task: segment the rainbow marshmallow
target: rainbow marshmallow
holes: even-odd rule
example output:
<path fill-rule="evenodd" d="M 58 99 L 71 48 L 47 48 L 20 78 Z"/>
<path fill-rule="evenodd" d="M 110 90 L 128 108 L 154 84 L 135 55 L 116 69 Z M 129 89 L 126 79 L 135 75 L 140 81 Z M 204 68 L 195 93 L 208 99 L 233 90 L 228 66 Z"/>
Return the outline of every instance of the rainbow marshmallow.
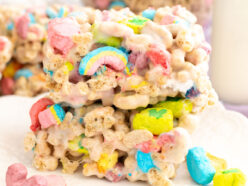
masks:
<path fill-rule="evenodd" d="M 79 74 L 82 75 L 94 75 L 94 74 L 101 65 L 106 65 L 113 69 L 117 71 L 123 71 L 126 67 L 126 71 L 129 72 L 129 69 L 127 69 L 128 58 L 127 54 L 116 48 L 108 46 L 104 47 L 102 47 L 94 50 L 89 53 L 84 57 L 82 59 L 80 63 L 79 70 Z"/>
<path fill-rule="evenodd" d="M 39 113 L 38 117 L 39 119 L 40 125 L 41 123 L 41 128 L 47 128 L 53 125 L 59 125 L 63 121 L 65 116 L 65 112 L 61 106 L 57 104 L 54 104 L 45 110 Z"/>

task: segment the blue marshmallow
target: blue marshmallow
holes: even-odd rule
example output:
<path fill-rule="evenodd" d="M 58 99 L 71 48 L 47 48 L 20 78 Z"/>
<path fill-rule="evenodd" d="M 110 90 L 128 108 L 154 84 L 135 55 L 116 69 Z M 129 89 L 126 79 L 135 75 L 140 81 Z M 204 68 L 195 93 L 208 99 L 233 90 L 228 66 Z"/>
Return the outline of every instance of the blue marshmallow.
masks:
<path fill-rule="evenodd" d="M 139 169 L 144 173 L 148 173 L 148 171 L 152 168 L 156 168 L 156 166 L 155 166 L 151 156 L 151 153 L 145 153 L 139 150 L 138 150 L 136 154 L 136 158 Z"/>
<path fill-rule="evenodd" d="M 21 69 L 16 72 L 14 78 L 17 79 L 23 76 L 24 77 L 27 79 L 32 76 L 33 76 L 33 73 L 28 69 L 24 69 L 26 68 L 22 69 Z"/>
<path fill-rule="evenodd" d="M 212 181 L 216 171 L 215 170 L 206 154 L 205 150 L 201 147 L 194 147 L 189 150 L 187 155 L 186 157 L 188 170 L 193 180 L 197 183 L 203 185 L 209 184 Z"/>
<path fill-rule="evenodd" d="M 153 20 L 155 16 L 156 12 L 156 10 L 152 9 L 146 9 L 148 10 L 144 10 L 142 13 L 142 16 L 151 20 Z"/>

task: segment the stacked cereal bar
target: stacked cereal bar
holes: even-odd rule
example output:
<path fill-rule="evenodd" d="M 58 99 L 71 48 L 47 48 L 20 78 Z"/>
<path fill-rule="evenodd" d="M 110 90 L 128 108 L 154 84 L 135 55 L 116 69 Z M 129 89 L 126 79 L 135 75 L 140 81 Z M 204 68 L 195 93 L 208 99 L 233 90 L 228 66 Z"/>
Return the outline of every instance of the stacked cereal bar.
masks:
<path fill-rule="evenodd" d="M 130 8 L 132 11 L 137 12 L 141 12 L 146 9 L 150 7 L 157 8 L 155 9 L 165 6 L 171 6 L 180 5 L 187 8 L 189 10 L 193 12 L 198 18 L 200 23 L 202 23 L 209 19 L 210 16 L 211 18 L 212 8 L 212 1 L 214 0 L 149 0 L 151 1 L 143 0 L 83 0 L 84 3 L 89 6 L 94 6 L 95 8 L 104 9 L 110 9 L 112 8 L 117 9 L 126 7 L 126 6 Z"/>
<path fill-rule="evenodd" d="M 73 173 L 78 169 L 82 169 L 83 176 L 95 176 L 116 182 L 126 178 L 130 181 L 146 181 L 153 185 L 171 185 L 176 169 L 184 160 L 190 146 L 191 141 L 189 133 L 193 132 L 194 128 L 197 123 L 197 114 L 209 105 L 214 104 L 217 98 L 207 74 L 210 47 L 205 41 L 203 31 L 200 25 L 195 24 L 196 18 L 184 8 L 171 8 L 166 7 L 154 13 L 153 19 L 135 15 L 127 9 L 106 11 L 95 10 L 86 8 L 65 18 L 57 18 L 50 21 L 48 25 L 48 38 L 44 48 L 45 58 L 43 62 L 44 68 L 47 73 L 50 95 L 37 101 L 30 110 L 31 130 L 25 137 L 25 150 L 34 150 L 33 166 L 39 170 L 54 170 L 61 164 L 65 173 Z M 165 23 L 160 25 L 161 19 Z"/>
<path fill-rule="evenodd" d="M 83 0 L 84 3 L 89 6 L 93 6 L 100 9 L 117 9 L 117 10 L 125 7 L 129 7 L 132 11 L 139 13 L 140 13 L 146 9 L 150 8 L 157 9 L 164 6 L 173 6 L 180 5 L 186 8 L 195 14 L 197 18 L 197 22 L 202 25 L 206 36 L 207 40 L 210 41 L 212 24 L 212 16 L 213 4 L 213 0 Z"/>
<path fill-rule="evenodd" d="M 35 96 L 40 93 L 47 91 L 45 76 L 41 63 L 43 59 L 43 45 L 47 37 L 47 25 L 50 19 L 57 17 L 63 17 L 69 13 L 70 9 L 64 6 L 55 5 L 50 7 L 33 7 L 31 8 L 0 6 L 0 16 L 1 34 L 8 38 L 11 42 L 13 46 L 11 50 L 6 47 L 6 49 L 0 52 L 1 70 L 3 75 L 0 84 L 0 91 L 2 95 L 15 94 L 25 96 Z"/>

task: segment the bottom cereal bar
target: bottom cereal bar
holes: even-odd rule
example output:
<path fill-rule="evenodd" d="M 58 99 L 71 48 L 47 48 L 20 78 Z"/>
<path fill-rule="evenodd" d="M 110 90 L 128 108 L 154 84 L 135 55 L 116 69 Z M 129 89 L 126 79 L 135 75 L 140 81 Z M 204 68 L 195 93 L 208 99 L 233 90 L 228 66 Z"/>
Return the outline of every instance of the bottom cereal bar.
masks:
<path fill-rule="evenodd" d="M 170 98 L 150 107 L 131 110 L 123 110 L 110 106 L 103 106 L 97 103 L 87 106 L 83 106 L 79 108 L 72 108 L 62 104 L 55 104 L 50 98 L 42 98 L 33 105 L 30 111 L 30 115 L 32 123 L 31 128 L 32 132 L 27 133 L 24 142 L 26 151 L 34 150 L 33 166 L 37 169 L 42 171 L 47 170 L 56 170 L 61 163 L 64 173 L 72 174 L 78 169 L 82 169 L 83 176 L 96 176 L 99 178 L 105 178 L 112 182 L 117 182 L 126 178 L 131 182 L 140 180 L 149 182 L 152 185 L 172 185 L 171 178 L 175 177 L 175 173 L 178 165 L 184 161 L 190 146 L 191 141 L 189 133 L 194 128 L 196 116 L 191 113 L 192 109 L 192 104 L 190 100 L 178 98 Z"/>
<path fill-rule="evenodd" d="M 44 92 L 47 91 L 46 84 L 46 77 L 44 72 L 39 64 L 32 65 L 26 64 L 24 65 L 19 63 L 14 60 L 11 60 L 6 66 L 2 73 L 2 78 L 0 81 L 0 94 L 4 95 L 17 94 L 15 95 L 27 96 L 32 97 Z"/>

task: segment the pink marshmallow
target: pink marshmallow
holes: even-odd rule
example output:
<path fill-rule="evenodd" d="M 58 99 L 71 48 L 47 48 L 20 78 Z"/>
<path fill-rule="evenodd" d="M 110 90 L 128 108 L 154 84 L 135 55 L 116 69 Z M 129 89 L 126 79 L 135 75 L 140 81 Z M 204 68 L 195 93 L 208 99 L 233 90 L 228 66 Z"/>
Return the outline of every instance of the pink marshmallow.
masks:
<path fill-rule="evenodd" d="M 134 63 L 136 67 L 140 69 L 142 69 L 146 67 L 147 67 L 148 63 L 148 58 L 144 53 L 138 52 L 132 52 L 129 56 L 129 60 L 133 65 Z"/>
<path fill-rule="evenodd" d="M 30 20 L 28 15 L 26 14 L 20 17 L 16 20 L 16 25 L 17 33 L 22 39 L 26 39 L 29 27 L 29 24 Z"/>
<path fill-rule="evenodd" d="M 160 24 L 165 25 L 173 24 L 174 20 L 175 22 L 176 16 L 168 14 L 164 16 L 160 23 Z"/>
<path fill-rule="evenodd" d="M 62 54 L 62 55 L 66 55 L 70 50 L 70 49 L 74 47 L 74 43 L 72 40 L 72 36 L 76 34 L 80 33 L 80 26 L 73 17 L 68 17 L 70 18 L 55 19 L 51 20 L 48 25 L 48 37 L 50 45 L 58 52 Z"/>
<path fill-rule="evenodd" d="M 63 177 L 55 175 L 49 175 L 45 177 L 47 178 L 46 179 L 48 183 L 48 186 L 66 186 L 66 183 L 64 179 L 63 178 Z"/>
<path fill-rule="evenodd" d="M 102 21 L 106 21 L 110 20 L 110 18 L 109 11 L 104 10 L 103 12 L 102 10 Z"/>
<path fill-rule="evenodd" d="M 95 62 L 87 72 L 87 75 L 93 75 L 97 70 L 100 66 L 105 65 L 117 71 L 121 71 L 125 69 L 125 65 L 121 59 L 117 58 L 114 56 L 105 56 L 99 59 L 99 60 Z"/>
<path fill-rule="evenodd" d="M 49 186 L 48 181 L 49 180 L 45 179 L 47 178 L 42 176 L 36 175 L 34 176 L 33 176 L 26 180 L 25 181 L 21 186 Z"/>
<path fill-rule="evenodd" d="M 15 163 L 17 164 L 14 164 L 8 167 L 8 169 L 6 175 L 6 186 L 21 186 L 24 182 L 26 180 L 27 174 L 27 170 L 25 166 L 19 163 Z"/>
<path fill-rule="evenodd" d="M 8 95 L 13 94 L 14 90 L 15 81 L 11 78 L 3 78 L 0 82 L 0 86 L 2 94 L 4 95 Z"/>
<path fill-rule="evenodd" d="M 19 163 L 17 163 L 8 167 L 8 169 L 6 175 L 6 186 L 66 186 L 65 179 L 64 181 L 63 177 L 54 175 L 42 176 L 37 175 L 33 176 L 28 179 L 27 178 L 27 168 L 23 165 Z"/>
<path fill-rule="evenodd" d="M 46 109 L 38 114 L 39 121 L 42 129 L 46 128 L 50 128 L 49 127 L 56 124 L 57 123 L 50 109 L 48 109 L 50 108 Z"/>
<path fill-rule="evenodd" d="M 5 46 L 6 46 L 6 42 L 7 42 L 5 37 L 1 37 L 0 35 L 0 51 L 4 50 Z"/>
<path fill-rule="evenodd" d="M 162 147 L 162 146 L 167 149 L 171 146 L 175 144 L 175 134 L 171 133 L 164 133 L 162 134 L 158 137 L 157 144 Z"/>
<path fill-rule="evenodd" d="M 110 0 L 95 0 L 95 3 L 97 7 L 98 8 L 104 10 L 102 9 L 107 9 L 110 3 Z"/>

